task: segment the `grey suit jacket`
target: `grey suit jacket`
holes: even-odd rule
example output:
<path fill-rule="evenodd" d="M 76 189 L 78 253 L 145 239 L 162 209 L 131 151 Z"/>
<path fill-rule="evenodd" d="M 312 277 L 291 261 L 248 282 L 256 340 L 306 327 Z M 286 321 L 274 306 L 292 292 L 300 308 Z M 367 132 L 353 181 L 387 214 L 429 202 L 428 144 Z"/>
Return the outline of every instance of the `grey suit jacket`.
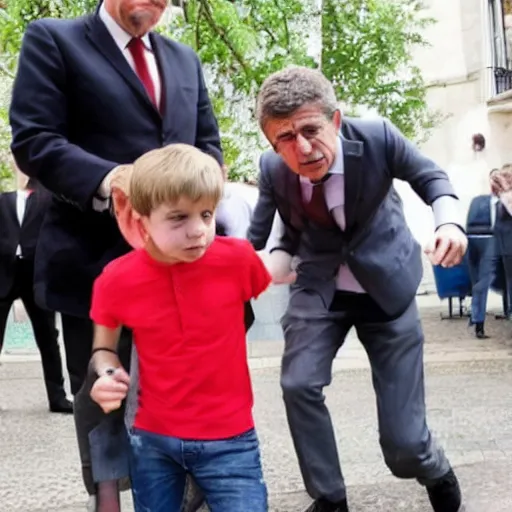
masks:
<path fill-rule="evenodd" d="M 304 292 L 309 302 L 308 310 L 329 307 L 335 292 L 335 277 L 340 264 L 347 263 L 360 284 L 389 315 L 397 315 L 404 311 L 413 299 L 422 277 L 421 249 L 406 224 L 400 198 L 393 186 L 393 178 L 407 181 L 424 202 L 430 205 L 441 196 L 456 196 L 445 172 L 423 155 L 389 121 L 382 119 L 372 120 L 345 118 L 340 132 L 344 158 L 346 231 L 342 232 L 339 228 L 326 229 L 315 224 L 307 218 L 302 204 L 299 179 L 273 150 L 268 151 L 261 156 L 259 182 L 260 194 L 248 234 L 249 239 L 257 249 L 263 248 L 276 208 L 284 224 L 284 233 L 277 248 L 298 257 L 297 281 L 291 288 L 293 304 L 293 294 Z"/>

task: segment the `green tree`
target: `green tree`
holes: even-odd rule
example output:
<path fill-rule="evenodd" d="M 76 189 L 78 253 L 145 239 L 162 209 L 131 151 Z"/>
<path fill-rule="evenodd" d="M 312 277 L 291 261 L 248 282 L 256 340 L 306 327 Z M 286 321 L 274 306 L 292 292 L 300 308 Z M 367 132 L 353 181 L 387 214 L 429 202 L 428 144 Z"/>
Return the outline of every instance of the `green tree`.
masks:
<path fill-rule="evenodd" d="M 423 16 L 418 0 L 324 0 L 321 8 L 317 7 L 316 0 L 186 0 L 172 0 L 182 6 L 182 15 L 167 17 L 159 27 L 160 31 L 193 47 L 198 53 L 203 63 L 214 108 L 219 120 L 226 160 L 232 180 L 254 175 L 256 170 L 255 158 L 265 143 L 254 120 L 253 111 L 256 92 L 267 75 L 289 64 L 321 67 L 326 76 L 333 81 L 339 98 L 353 110 L 360 105 L 375 109 L 378 113 L 392 119 L 406 135 L 416 138 L 432 125 L 433 118 L 426 107 L 424 82 L 418 69 L 413 65 L 411 51 L 414 46 L 426 44 L 421 35 L 423 27 L 431 21 Z M 0 162 L 6 162 L 10 138 L 7 122 L 9 93 L 24 30 L 30 21 L 45 16 L 68 18 L 91 12 L 97 4 L 97 0 L 9 0 L 6 8 L 0 8 L 0 74 L 4 93 L 0 99 Z M 316 42 L 319 47 L 321 34 L 321 55 L 308 55 L 308 48 Z"/>
<path fill-rule="evenodd" d="M 291 64 L 315 66 L 315 60 L 307 54 L 307 39 L 301 29 L 314 14 L 312 6 L 301 0 L 241 0 L 234 2 L 227 0 L 188 0 L 183 6 L 183 16 L 173 16 L 168 25 L 160 27 L 163 32 L 191 46 L 197 51 L 209 77 L 210 93 L 221 131 L 225 158 L 230 170 L 230 179 L 237 179 L 255 174 L 254 155 L 263 143 L 253 116 L 254 99 L 258 89 L 265 77 L 284 66 Z"/>
<path fill-rule="evenodd" d="M 437 113 L 430 112 L 426 103 L 426 88 L 419 68 L 414 65 L 412 52 L 415 47 L 429 45 L 422 35 L 424 28 L 435 21 L 425 16 L 421 2 L 417 0 L 323 0 L 322 23 L 322 70 L 335 86 L 338 97 L 352 107 L 363 106 L 376 110 L 380 115 L 390 118 L 409 138 L 424 138 L 437 120 Z"/>

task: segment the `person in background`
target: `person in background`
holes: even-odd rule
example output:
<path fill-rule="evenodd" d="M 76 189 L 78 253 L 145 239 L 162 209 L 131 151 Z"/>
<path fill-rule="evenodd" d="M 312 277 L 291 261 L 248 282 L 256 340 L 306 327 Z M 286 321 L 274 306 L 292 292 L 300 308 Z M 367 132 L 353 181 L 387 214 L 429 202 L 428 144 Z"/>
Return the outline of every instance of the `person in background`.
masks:
<path fill-rule="evenodd" d="M 494 236 L 496 240 L 496 255 L 501 261 L 504 277 L 505 284 L 504 286 L 507 306 L 506 311 L 506 317 L 510 318 L 512 314 L 512 164 L 505 164 L 497 171 L 491 173 L 491 185 L 493 194 L 500 198 L 496 208 L 496 218 L 494 226 Z"/>
<path fill-rule="evenodd" d="M 21 299 L 31 323 L 36 343 L 41 356 L 45 386 L 50 411 L 57 413 L 73 413 L 73 404 L 67 399 L 65 391 L 61 357 L 58 342 L 58 332 L 55 326 L 55 314 L 45 310 L 37 305 L 34 296 L 34 262 L 36 246 L 49 201 L 49 193 L 33 179 L 27 180 L 27 177 L 18 172 L 18 191 L 0 193 L 0 351 L 4 338 L 8 316 L 15 299 Z"/>
<path fill-rule="evenodd" d="M 29 24 L 24 34 L 10 106 L 10 122 L 12 129 L 12 150 L 18 165 L 23 172 L 38 179 L 53 195 L 38 247 L 35 272 L 36 299 L 48 309 L 60 312 L 72 392 L 75 396 L 74 409 L 84 484 L 89 494 L 108 504 L 102 510 L 119 511 L 118 489 L 126 482 L 118 471 L 125 466 L 113 457 L 110 466 L 93 465 L 89 440 L 92 434 L 103 453 L 117 453 L 109 448 L 108 435 L 123 428 L 123 410 L 106 416 L 90 399 L 89 389 L 97 376 L 88 371 L 93 335 L 93 325 L 89 318 L 90 301 L 93 281 L 110 261 L 126 253 L 130 248 L 122 236 L 109 210 L 113 178 L 124 170 L 120 164 L 131 164 L 144 153 L 171 143 L 181 142 L 193 145 L 223 163 L 218 125 L 212 109 L 199 58 L 191 48 L 161 35 L 153 30 L 162 17 L 168 5 L 168 0 L 101 0 L 95 13 L 75 19 L 39 19 Z M 123 329 L 119 346 L 120 359 L 128 370 L 130 361 L 131 333 Z M 96 503 L 97 510 L 104 506 Z"/>
<path fill-rule="evenodd" d="M 471 202 L 467 216 L 466 231 L 468 238 L 468 258 L 472 287 L 471 316 L 469 322 L 470 327 L 474 326 L 476 337 L 480 339 L 488 338 L 485 332 L 485 322 L 488 293 L 497 267 L 499 258 L 494 233 L 494 229 L 499 208 L 499 198 L 496 194 L 493 185 L 493 176 L 499 169 L 493 169 L 489 176 L 492 193 L 475 197 Z"/>

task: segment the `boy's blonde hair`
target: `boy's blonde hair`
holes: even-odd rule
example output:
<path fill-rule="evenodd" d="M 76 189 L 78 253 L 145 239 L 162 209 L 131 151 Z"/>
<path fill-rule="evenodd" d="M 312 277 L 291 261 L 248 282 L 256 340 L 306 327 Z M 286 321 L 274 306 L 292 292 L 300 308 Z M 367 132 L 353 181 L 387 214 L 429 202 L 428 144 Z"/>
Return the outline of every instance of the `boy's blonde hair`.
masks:
<path fill-rule="evenodd" d="M 149 152 L 143 155 L 134 162 L 129 187 L 129 195 L 133 209 L 141 215 L 149 216 L 152 211 L 163 204 L 176 203 L 181 197 L 185 197 L 194 202 L 204 199 L 211 201 L 215 209 L 222 196 L 224 182 L 220 166 L 215 159 L 192 146 L 185 144 L 173 144 Z"/>

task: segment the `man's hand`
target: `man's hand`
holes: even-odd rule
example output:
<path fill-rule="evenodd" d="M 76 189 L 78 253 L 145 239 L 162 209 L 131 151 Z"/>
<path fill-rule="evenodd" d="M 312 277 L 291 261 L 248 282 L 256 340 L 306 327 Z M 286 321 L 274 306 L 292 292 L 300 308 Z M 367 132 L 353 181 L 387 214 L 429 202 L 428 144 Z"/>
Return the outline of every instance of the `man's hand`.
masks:
<path fill-rule="evenodd" d="M 425 252 L 433 265 L 440 265 L 446 268 L 459 264 L 462 260 L 467 248 L 467 237 L 459 227 L 453 224 L 446 224 L 441 226 L 436 230 L 434 239 L 425 250 Z"/>
<path fill-rule="evenodd" d="M 129 376 L 123 368 L 118 367 L 112 375 L 103 375 L 98 378 L 92 387 L 90 394 L 91 398 L 101 407 L 103 411 L 107 414 L 121 407 L 122 400 L 124 400 L 128 392 L 130 380 Z"/>

